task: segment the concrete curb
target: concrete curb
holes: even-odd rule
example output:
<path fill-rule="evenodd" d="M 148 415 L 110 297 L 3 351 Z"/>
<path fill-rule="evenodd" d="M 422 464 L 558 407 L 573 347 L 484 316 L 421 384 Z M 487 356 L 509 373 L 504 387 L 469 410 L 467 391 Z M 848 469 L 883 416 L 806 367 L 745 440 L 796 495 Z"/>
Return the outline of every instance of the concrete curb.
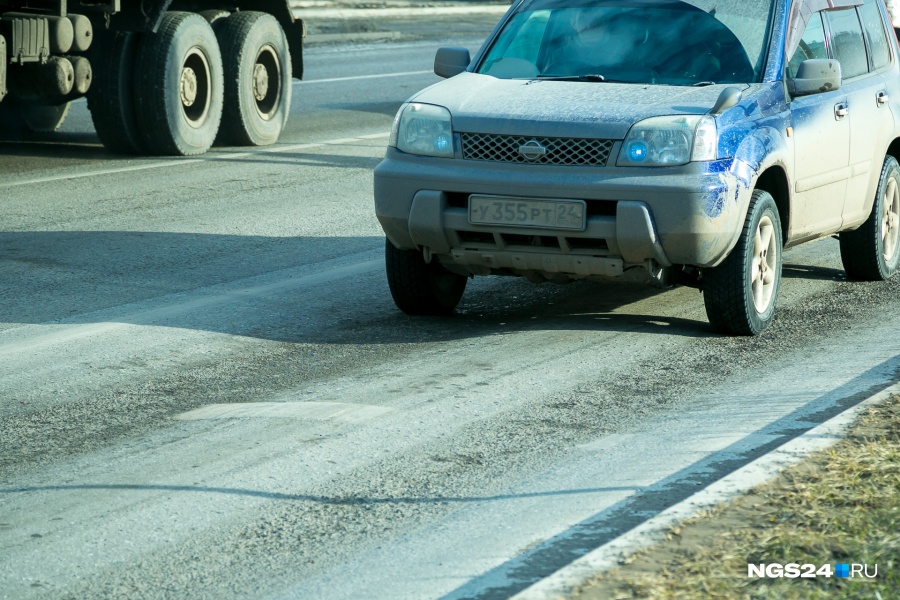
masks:
<path fill-rule="evenodd" d="M 866 399 L 694 494 L 617 538 L 607 543 L 513 596 L 511 600 L 543 600 L 567 598 L 572 589 L 597 574 L 617 566 L 622 558 L 648 546 L 663 541 L 668 530 L 675 525 L 697 515 L 701 511 L 730 500 L 772 479 L 785 469 L 798 463 L 812 453 L 830 447 L 844 438 L 847 429 L 864 410 L 885 401 L 893 395 L 900 394 L 900 382 Z"/>

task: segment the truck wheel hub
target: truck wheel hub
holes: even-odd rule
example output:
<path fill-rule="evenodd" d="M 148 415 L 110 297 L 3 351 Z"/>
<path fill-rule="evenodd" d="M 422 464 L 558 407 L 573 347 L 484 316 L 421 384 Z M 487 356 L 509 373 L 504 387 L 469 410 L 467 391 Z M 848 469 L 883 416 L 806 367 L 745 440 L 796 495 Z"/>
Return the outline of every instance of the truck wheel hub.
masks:
<path fill-rule="evenodd" d="M 181 80 L 181 99 L 184 106 L 189 107 L 195 103 L 198 93 L 198 79 L 194 70 L 189 67 L 184 67 L 182 71 Z"/>
<path fill-rule="evenodd" d="M 269 75 L 265 65 L 258 63 L 254 66 L 253 85 L 253 89 L 256 100 L 260 102 L 266 98 L 269 88 Z"/>

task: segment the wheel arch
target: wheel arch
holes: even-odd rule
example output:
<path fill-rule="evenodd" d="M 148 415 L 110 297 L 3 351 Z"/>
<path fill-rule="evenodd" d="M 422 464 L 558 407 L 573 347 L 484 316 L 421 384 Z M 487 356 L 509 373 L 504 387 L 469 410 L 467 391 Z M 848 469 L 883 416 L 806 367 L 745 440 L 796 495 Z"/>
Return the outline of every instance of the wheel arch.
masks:
<path fill-rule="evenodd" d="M 886 154 L 892 156 L 900 163 L 900 136 L 891 142 L 887 150 Z"/>
<path fill-rule="evenodd" d="M 787 173 L 782 166 L 776 164 L 768 167 L 759 175 L 755 183 L 754 188 L 768 192 L 773 198 L 777 206 L 782 227 L 782 231 L 783 243 L 787 244 L 788 234 L 791 216 L 790 207 L 791 203 L 790 198 L 790 187 L 788 181 Z"/>

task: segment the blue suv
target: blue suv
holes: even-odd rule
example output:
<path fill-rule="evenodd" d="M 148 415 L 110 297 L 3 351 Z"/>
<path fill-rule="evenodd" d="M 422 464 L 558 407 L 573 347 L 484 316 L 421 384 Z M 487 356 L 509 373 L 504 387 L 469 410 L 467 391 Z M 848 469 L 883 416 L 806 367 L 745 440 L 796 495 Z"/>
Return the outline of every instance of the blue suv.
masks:
<path fill-rule="evenodd" d="M 469 277 L 492 274 L 522 276 L 536 282 L 626 277 L 702 288 L 709 321 L 717 331 L 753 336 L 772 323 L 782 276 L 782 252 L 791 246 L 837 233 L 847 276 L 865 280 L 885 280 L 898 272 L 900 223 L 900 69 L 897 40 L 881 0 L 520 0 L 512 6 L 473 59 L 464 48 L 441 48 L 435 59 L 435 73 L 448 79 L 414 95 L 398 110 L 385 158 L 375 170 L 375 211 L 385 233 L 388 284 L 398 308 L 410 314 L 445 314 L 457 307 Z"/>

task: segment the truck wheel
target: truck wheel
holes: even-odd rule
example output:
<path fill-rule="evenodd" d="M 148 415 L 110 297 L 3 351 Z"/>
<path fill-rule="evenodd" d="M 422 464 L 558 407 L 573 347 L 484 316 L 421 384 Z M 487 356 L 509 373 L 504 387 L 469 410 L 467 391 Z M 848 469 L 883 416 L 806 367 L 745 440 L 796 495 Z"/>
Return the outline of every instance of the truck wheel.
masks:
<path fill-rule="evenodd" d="M 200 11 L 199 14 L 210 23 L 215 31 L 220 23 L 231 14 L 230 11 L 218 9 L 210 9 L 208 10 Z"/>
<path fill-rule="evenodd" d="M 70 103 L 66 102 L 59 105 L 53 106 L 20 104 L 19 109 L 23 120 L 28 129 L 33 132 L 40 133 L 57 131 L 63 123 L 69 111 Z"/>
<path fill-rule="evenodd" d="M 224 92 L 225 98 L 222 125 L 218 142 L 227 145 L 266 145 L 276 142 L 288 119 L 291 101 L 291 64 L 285 33 L 276 19 L 265 13 L 248 11 L 235 13 L 219 23 L 216 29 L 226 75 Z"/>
<path fill-rule="evenodd" d="M 734 335 L 756 335 L 770 325 L 773 319 L 782 273 L 782 230 L 778 210 L 773 198 L 767 191 L 755 190 L 752 195 L 747 217 L 737 244 L 728 257 L 718 266 L 705 271 L 703 277 L 703 288 L 706 311 L 710 322 L 717 331 Z"/>
<path fill-rule="evenodd" d="M 139 40 L 138 34 L 117 32 L 107 36 L 100 43 L 92 44 L 92 54 L 93 80 L 87 94 L 88 105 L 96 132 L 106 149 L 116 153 L 134 154 L 143 151 L 136 119 L 133 83 L 133 72 L 136 51 Z"/>
<path fill-rule="evenodd" d="M 426 263 L 421 252 L 416 250 L 404 250 L 398 249 L 387 239 L 385 256 L 388 284 L 395 304 L 404 312 L 411 315 L 446 315 L 452 313 L 461 299 L 467 283 L 467 278 L 449 271 L 434 259 L 431 263 Z"/>
<path fill-rule="evenodd" d="M 894 156 L 888 156 L 884 163 L 871 214 L 867 220 L 857 230 L 841 232 L 839 237 L 842 262 L 848 276 L 853 279 L 872 281 L 887 280 L 895 274 L 900 266 L 900 167 Z"/>
<path fill-rule="evenodd" d="M 209 23 L 200 15 L 186 12 L 169 12 L 164 17 L 156 34 L 142 36 L 136 66 L 135 96 L 139 130 L 146 148 L 150 153 L 185 156 L 201 154 L 207 151 L 216 137 L 222 115 L 223 77 L 221 56 L 215 36 Z"/>

